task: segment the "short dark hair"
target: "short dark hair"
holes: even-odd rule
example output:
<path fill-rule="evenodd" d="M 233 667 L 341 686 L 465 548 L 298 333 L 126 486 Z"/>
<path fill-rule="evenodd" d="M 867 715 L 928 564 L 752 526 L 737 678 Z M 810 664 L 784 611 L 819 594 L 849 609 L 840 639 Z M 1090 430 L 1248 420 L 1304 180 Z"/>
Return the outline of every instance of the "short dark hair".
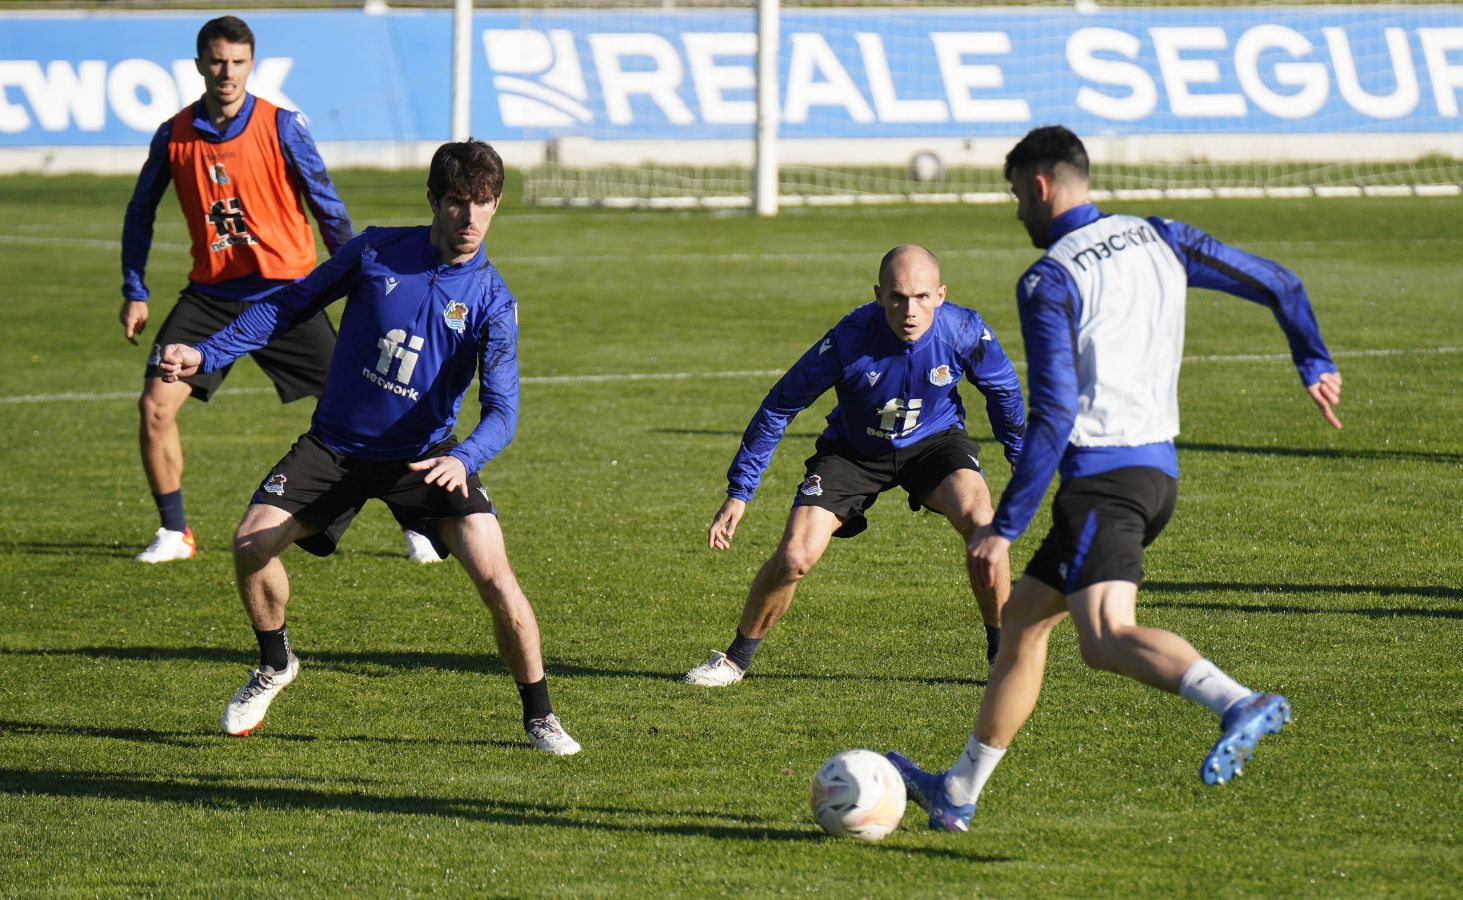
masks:
<path fill-rule="evenodd" d="M 500 156 L 488 143 L 470 137 L 467 141 L 445 143 L 436 150 L 430 164 L 427 187 L 437 200 L 452 196 L 478 203 L 501 197 L 504 180 L 504 169 Z"/>
<path fill-rule="evenodd" d="M 247 24 L 240 18 L 233 16 L 223 16 L 209 20 L 204 24 L 197 35 L 196 46 L 197 58 L 201 59 L 213 41 L 221 38 L 231 43 L 248 44 L 252 55 L 255 48 L 255 36 Z"/>
<path fill-rule="evenodd" d="M 1071 165 L 1085 179 L 1089 174 L 1089 158 L 1082 142 L 1075 133 L 1060 124 L 1035 128 L 1028 132 L 1005 157 L 1004 178 L 1010 182 L 1017 170 L 1032 166 L 1049 173 L 1060 164 Z"/>

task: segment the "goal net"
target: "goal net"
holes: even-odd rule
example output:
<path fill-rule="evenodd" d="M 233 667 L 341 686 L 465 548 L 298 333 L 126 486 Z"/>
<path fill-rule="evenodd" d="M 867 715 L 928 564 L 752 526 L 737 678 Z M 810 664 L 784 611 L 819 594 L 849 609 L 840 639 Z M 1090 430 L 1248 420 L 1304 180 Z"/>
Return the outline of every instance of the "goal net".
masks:
<path fill-rule="evenodd" d="M 1044 2 L 995 5 L 937 2 L 836 3 L 784 0 L 778 9 L 777 81 L 775 151 L 779 205 L 999 200 L 1007 196 L 1000 168 L 1006 150 L 1032 126 L 1062 122 L 1083 137 L 1096 164 L 1094 188 L 1118 196 L 1342 195 L 1459 193 L 1463 178 L 1463 8 L 1452 4 L 1271 4 Z M 525 171 L 526 199 L 543 204 L 703 207 L 750 206 L 757 162 L 757 5 L 755 0 L 655 0 L 645 3 L 549 2 L 504 15 L 479 13 L 478 24 L 502 134 L 542 144 L 542 162 Z"/>

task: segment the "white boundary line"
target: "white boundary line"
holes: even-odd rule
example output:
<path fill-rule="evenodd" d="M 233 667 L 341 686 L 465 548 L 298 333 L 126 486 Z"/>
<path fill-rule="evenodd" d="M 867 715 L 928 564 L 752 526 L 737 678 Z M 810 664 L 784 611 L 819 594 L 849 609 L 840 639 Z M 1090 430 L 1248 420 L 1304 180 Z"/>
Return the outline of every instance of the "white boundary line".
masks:
<path fill-rule="evenodd" d="M 574 375 L 528 376 L 519 379 L 524 385 L 543 385 L 656 381 L 681 381 L 695 379 L 771 378 L 781 376 L 785 369 L 759 369 L 698 372 L 642 373 L 617 373 Z M 136 399 L 138 391 L 120 392 L 101 392 L 40 394 L 0 397 L 0 405 L 39 403 Z M 1340 351 L 1331 354 L 1337 358 L 1382 357 L 1463 353 L 1463 347 L 1445 346 L 1441 347 L 1405 349 L 1375 349 Z M 1190 363 L 1225 362 L 1289 362 L 1289 354 L 1267 354 L 1206 355 L 1186 356 L 1183 361 Z M 259 394 L 274 393 L 273 387 L 238 388 L 230 392 L 236 394 Z"/>
<path fill-rule="evenodd" d="M 54 237 L 42 235 L 24 235 L 0 234 L 0 244 L 38 245 L 49 246 L 59 245 L 99 249 L 121 249 L 121 240 L 114 239 L 63 237 Z M 150 248 L 169 250 L 188 250 L 190 246 L 160 241 L 156 241 L 150 244 Z"/>

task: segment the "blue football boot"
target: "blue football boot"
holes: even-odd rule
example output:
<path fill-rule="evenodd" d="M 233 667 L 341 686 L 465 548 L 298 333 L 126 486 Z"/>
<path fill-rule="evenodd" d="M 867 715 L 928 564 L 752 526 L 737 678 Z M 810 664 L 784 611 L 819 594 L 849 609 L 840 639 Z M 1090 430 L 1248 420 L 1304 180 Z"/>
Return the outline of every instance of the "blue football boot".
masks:
<path fill-rule="evenodd" d="M 952 802 L 945 791 L 947 772 L 930 773 L 922 770 L 901 754 L 892 751 L 885 754 L 901 775 L 909 797 L 928 813 L 928 824 L 932 830 L 950 832 L 965 832 L 976 807 L 974 803 L 957 805 Z"/>
<path fill-rule="evenodd" d="M 1208 785 L 1223 784 L 1242 774 L 1244 764 L 1249 760 L 1258 741 L 1266 735 L 1278 733 L 1292 718 L 1290 705 L 1282 695 L 1256 692 L 1236 702 L 1226 711 L 1221 720 L 1222 735 L 1204 759 L 1201 769 L 1201 780 Z"/>

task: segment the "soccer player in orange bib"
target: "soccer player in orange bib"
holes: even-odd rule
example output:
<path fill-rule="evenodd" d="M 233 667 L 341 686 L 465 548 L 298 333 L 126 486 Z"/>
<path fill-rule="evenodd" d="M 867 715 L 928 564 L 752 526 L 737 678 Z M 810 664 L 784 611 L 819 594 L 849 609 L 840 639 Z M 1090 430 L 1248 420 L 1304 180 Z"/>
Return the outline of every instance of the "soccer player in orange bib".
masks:
<path fill-rule="evenodd" d="M 148 362 L 139 406 L 141 458 L 162 522 L 153 540 L 135 559 L 148 563 L 190 559 L 197 547 L 185 515 L 182 488 L 184 462 L 177 416 L 189 395 L 207 402 L 227 375 L 227 369 L 173 383 L 164 383 L 157 367 L 159 348 L 173 342 L 196 342 L 225 326 L 257 300 L 311 272 L 317 259 L 305 206 L 313 213 L 328 252 L 333 253 L 353 235 L 350 221 L 300 113 L 278 107 L 244 90 L 254 64 L 255 37 L 245 22 L 231 15 L 209 20 L 198 33 L 196 66 L 204 81 L 204 95 L 158 127 L 125 215 L 122 241 L 123 301 L 119 317 L 126 339 L 135 344 L 149 321 L 149 292 L 144 279 L 157 207 L 171 181 L 189 229 L 193 264 L 187 285 L 159 330 Z M 253 354 L 284 402 L 321 394 L 336 332 L 323 313 Z"/>

